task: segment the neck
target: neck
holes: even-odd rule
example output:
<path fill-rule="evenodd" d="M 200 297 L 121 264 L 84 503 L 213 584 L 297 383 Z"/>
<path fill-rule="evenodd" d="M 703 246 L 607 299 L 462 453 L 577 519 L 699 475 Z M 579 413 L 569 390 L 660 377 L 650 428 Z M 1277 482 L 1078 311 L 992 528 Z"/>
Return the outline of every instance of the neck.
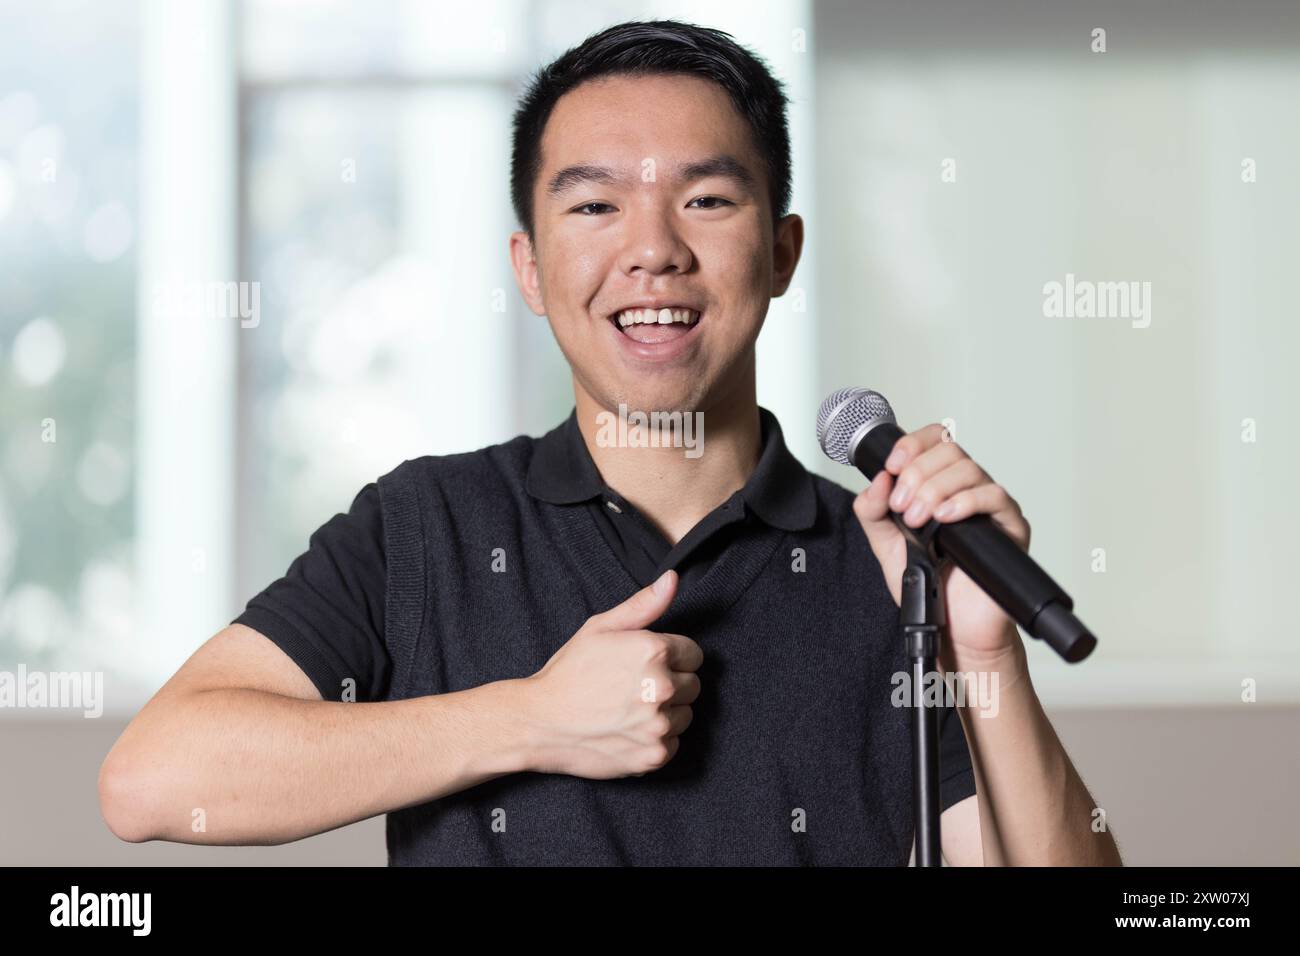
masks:
<path fill-rule="evenodd" d="M 641 427 L 634 421 L 636 409 L 627 409 L 626 445 L 609 441 L 623 433 L 618 408 L 606 409 L 575 382 L 577 418 L 586 446 L 605 483 L 634 506 L 669 541 L 675 545 L 700 520 L 743 487 L 756 466 L 761 450 L 761 431 L 752 366 L 743 385 L 702 414 L 683 412 L 681 418 L 691 417 L 692 437 L 704 453 L 688 458 L 688 448 L 674 446 L 672 428 Z"/>

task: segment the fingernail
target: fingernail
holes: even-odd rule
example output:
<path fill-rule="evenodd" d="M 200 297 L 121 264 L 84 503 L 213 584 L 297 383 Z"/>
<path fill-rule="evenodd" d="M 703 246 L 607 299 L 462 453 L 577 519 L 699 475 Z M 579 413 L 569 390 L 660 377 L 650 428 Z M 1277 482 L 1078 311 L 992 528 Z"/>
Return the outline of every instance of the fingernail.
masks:
<path fill-rule="evenodd" d="M 955 508 L 954 504 L 950 501 L 947 501 L 936 510 L 934 517 L 937 519 L 942 519 L 946 518 L 954 512 Z"/>
<path fill-rule="evenodd" d="M 891 508 L 896 511 L 901 509 L 905 506 L 911 495 L 911 490 L 908 485 L 900 483 L 896 486 L 890 499 Z"/>
<path fill-rule="evenodd" d="M 895 449 L 890 455 L 886 461 L 885 466 L 886 470 L 891 470 L 901 465 L 903 457 L 903 451 Z"/>
<path fill-rule="evenodd" d="M 924 502 L 918 501 L 912 504 L 907 510 L 904 516 L 904 521 L 910 524 L 918 522 L 924 510 Z"/>
<path fill-rule="evenodd" d="M 663 594 L 667 591 L 669 584 L 669 571 L 665 571 L 654 583 L 652 587 L 654 592 L 659 595 Z"/>

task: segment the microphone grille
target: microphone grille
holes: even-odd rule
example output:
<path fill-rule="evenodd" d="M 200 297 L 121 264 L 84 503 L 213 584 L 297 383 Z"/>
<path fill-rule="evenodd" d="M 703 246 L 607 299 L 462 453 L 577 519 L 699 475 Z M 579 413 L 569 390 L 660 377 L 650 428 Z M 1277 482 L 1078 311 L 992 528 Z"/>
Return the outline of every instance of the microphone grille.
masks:
<path fill-rule="evenodd" d="M 833 460 L 844 465 L 852 465 L 852 450 L 848 445 L 855 434 L 867 423 L 877 421 L 895 422 L 893 411 L 886 399 L 877 392 L 861 387 L 849 387 L 837 390 L 825 399 L 820 408 L 817 421 L 818 440 L 824 453 Z"/>

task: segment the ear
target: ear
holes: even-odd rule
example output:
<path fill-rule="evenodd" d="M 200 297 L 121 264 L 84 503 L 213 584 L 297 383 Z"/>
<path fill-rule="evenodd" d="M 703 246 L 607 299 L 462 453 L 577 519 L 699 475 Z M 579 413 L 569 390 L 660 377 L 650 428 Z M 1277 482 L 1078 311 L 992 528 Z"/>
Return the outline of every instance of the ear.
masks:
<path fill-rule="evenodd" d="M 509 242 L 509 255 L 517 284 L 526 303 L 533 312 L 540 316 L 546 313 L 540 282 L 539 270 L 532 243 L 525 231 L 517 231 L 511 234 Z"/>
<path fill-rule="evenodd" d="M 772 297 L 782 296 L 788 289 L 801 255 L 804 234 L 802 218 L 797 215 L 791 214 L 782 218 L 776 225 L 773 244 L 773 278 Z"/>

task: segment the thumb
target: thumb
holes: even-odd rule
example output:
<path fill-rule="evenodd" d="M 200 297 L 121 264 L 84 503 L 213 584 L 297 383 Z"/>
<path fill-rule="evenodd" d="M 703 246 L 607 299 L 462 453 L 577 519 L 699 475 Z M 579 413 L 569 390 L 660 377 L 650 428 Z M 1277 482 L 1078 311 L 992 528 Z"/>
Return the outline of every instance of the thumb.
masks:
<path fill-rule="evenodd" d="M 600 631 L 633 630 L 645 628 L 659 618 L 668 608 L 676 593 L 678 577 L 675 571 L 668 570 L 653 583 L 637 592 L 620 604 L 591 618 L 590 625 Z"/>
<path fill-rule="evenodd" d="M 897 545 L 902 536 L 890 516 L 889 497 L 892 491 L 894 479 L 889 472 L 882 470 L 854 500 L 853 509 L 867 537 L 871 547 L 881 565 L 887 568 L 887 563 L 896 552 Z"/>

